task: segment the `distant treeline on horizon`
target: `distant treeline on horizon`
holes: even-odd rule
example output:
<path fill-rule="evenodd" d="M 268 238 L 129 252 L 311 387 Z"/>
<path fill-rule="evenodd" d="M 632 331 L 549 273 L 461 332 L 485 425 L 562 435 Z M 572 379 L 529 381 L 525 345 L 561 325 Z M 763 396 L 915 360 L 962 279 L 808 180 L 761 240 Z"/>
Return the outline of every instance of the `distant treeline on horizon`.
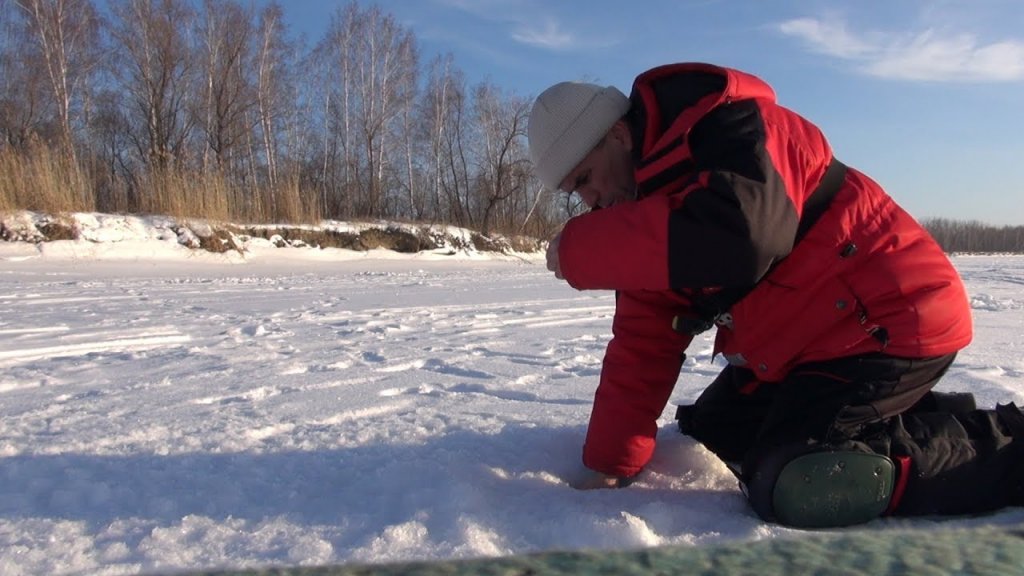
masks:
<path fill-rule="evenodd" d="M 974 220 L 970 221 L 963 221 L 941 218 L 922 219 L 922 224 L 937 241 L 947 253 L 1024 253 L 1024 226 L 995 226 Z"/>

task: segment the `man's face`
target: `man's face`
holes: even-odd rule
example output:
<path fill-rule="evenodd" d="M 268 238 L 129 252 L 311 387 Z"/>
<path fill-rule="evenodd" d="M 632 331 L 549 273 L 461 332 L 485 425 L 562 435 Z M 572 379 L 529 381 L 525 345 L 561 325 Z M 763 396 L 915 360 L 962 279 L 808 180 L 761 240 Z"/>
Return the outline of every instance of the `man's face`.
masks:
<path fill-rule="evenodd" d="M 628 127 L 619 120 L 598 144 L 566 177 L 560 184 L 560 189 L 568 193 L 576 192 L 589 208 L 606 208 L 621 202 L 630 201 L 636 199 L 636 185 L 631 153 L 632 143 Z"/>

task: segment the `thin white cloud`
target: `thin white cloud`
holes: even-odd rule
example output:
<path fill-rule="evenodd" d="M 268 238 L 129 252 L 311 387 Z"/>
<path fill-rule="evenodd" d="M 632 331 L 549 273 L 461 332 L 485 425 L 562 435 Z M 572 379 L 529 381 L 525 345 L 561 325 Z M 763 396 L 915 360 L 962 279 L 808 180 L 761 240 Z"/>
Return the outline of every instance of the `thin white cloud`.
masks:
<path fill-rule="evenodd" d="M 558 22 L 551 17 L 540 23 L 539 28 L 535 23 L 529 26 L 525 23 L 520 23 L 517 29 L 513 31 L 512 37 L 515 41 L 535 47 L 548 49 L 561 50 L 570 49 L 578 44 L 574 35 L 562 29 Z"/>
<path fill-rule="evenodd" d="M 854 34 L 847 30 L 845 23 L 836 19 L 824 20 L 812 18 L 802 18 L 781 23 L 778 28 L 783 34 L 801 39 L 814 51 L 857 63 L 860 72 L 878 77 L 903 80 L 959 82 L 1000 82 L 1024 80 L 1024 41 L 1012 40 L 983 44 L 973 33 L 945 34 L 933 29 L 907 34 L 881 33 Z"/>
<path fill-rule="evenodd" d="M 563 51 L 582 50 L 612 46 L 616 41 L 607 38 L 597 41 L 590 39 L 584 40 L 566 28 L 561 21 L 549 12 L 549 8 L 545 4 L 530 2 L 524 6 L 523 0 L 433 0 L 441 6 L 461 11 L 486 21 L 499 23 L 507 28 L 511 40 L 521 44 L 541 49 Z"/>
<path fill-rule="evenodd" d="M 835 21 L 828 22 L 812 18 L 800 18 L 781 23 L 779 27 L 780 31 L 787 35 L 803 39 L 815 50 L 829 55 L 847 59 L 853 59 L 863 57 L 874 49 L 870 44 L 859 39 L 847 31 L 843 23 Z"/>
<path fill-rule="evenodd" d="M 1009 41 L 980 45 L 973 35 L 965 34 L 949 37 L 939 37 L 932 31 L 927 31 L 910 40 L 906 45 L 889 51 L 884 58 L 867 64 L 864 69 L 873 75 L 889 78 L 919 80 L 982 81 L 1011 81 L 1024 79 L 1024 43 Z"/>

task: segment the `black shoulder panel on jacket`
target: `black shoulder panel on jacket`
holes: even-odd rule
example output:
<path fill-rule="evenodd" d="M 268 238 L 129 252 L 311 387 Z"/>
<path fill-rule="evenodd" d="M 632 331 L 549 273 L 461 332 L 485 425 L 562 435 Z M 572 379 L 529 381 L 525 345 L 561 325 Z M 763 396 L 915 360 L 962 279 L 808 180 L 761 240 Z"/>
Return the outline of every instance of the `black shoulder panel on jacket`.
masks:
<path fill-rule="evenodd" d="M 668 254 L 670 287 L 674 289 L 689 289 L 722 286 L 727 287 L 748 286 L 754 281 L 753 274 L 756 263 L 750 240 L 752 232 L 735 195 L 723 191 L 716 186 L 697 190 L 688 195 L 684 203 L 669 214 Z"/>
<path fill-rule="evenodd" d="M 682 74 L 676 74 L 660 78 L 651 83 L 661 117 L 660 133 L 668 130 L 679 115 L 685 110 L 693 106 L 702 98 L 710 94 L 723 91 L 726 86 L 726 78 L 718 74 L 702 72 L 690 72 Z"/>
<path fill-rule="evenodd" d="M 787 192 L 786 185 L 766 150 L 766 131 L 758 103 L 753 100 L 742 100 L 720 106 L 701 119 L 690 132 L 689 143 L 696 170 L 712 172 L 705 188 L 692 191 L 669 218 L 669 277 L 672 288 L 728 287 L 748 286 L 758 281 L 774 262 L 786 256 L 792 248 L 798 222 L 797 213 Z"/>
<path fill-rule="evenodd" d="M 757 103 L 752 100 L 741 100 L 736 102 L 720 105 L 711 111 L 695 124 L 689 135 L 689 141 L 691 154 L 698 169 L 733 172 L 755 181 L 766 182 L 765 164 L 769 164 L 764 149 L 766 135 L 762 118 Z"/>
<path fill-rule="evenodd" d="M 726 86 L 726 79 L 721 75 L 703 72 L 691 72 L 687 73 L 671 75 L 654 80 L 650 85 L 654 93 L 661 124 L 657 127 L 658 134 L 664 133 L 684 110 L 694 105 L 703 97 L 724 90 Z M 630 96 L 631 105 L 628 114 L 628 122 L 631 127 L 634 142 L 644 142 L 649 114 L 642 99 L 635 89 Z M 645 152 L 638 146 L 634 148 L 635 159 L 639 162 Z"/>

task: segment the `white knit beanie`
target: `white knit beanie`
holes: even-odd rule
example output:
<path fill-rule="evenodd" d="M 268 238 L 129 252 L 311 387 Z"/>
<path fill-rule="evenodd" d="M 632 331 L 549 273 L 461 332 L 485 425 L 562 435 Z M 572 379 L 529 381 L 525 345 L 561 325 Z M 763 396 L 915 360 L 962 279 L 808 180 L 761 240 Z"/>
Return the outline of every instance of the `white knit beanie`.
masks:
<path fill-rule="evenodd" d="M 557 190 L 561 182 L 605 136 L 615 122 L 624 116 L 630 105 L 629 99 L 614 86 L 603 87 L 593 84 L 574 82 L 562 82 L 549 88 L 538 96 L 531 110 L 528 123 L 528 135 L 530 155 L 537 175 L 544 186 L 550 190 Z"/>

